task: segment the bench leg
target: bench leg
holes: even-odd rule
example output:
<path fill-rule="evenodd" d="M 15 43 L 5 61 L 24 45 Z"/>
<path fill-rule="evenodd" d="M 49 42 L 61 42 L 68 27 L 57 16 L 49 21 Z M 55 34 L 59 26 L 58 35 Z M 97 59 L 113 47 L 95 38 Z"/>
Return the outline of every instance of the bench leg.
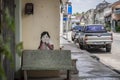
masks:
<path fill-rule="evenodd" d="M 71 77 L 70 74 L 70 70 L 67 70 L 67 76 L 66 80 L 71 80 L 70 77 Z"/>
<path fill-rule="evenodd" d="M 77 71 L 76 65 L 77 59 L 72 59 L 72 65 L 74 66 L 75 70 L 73 70 L 74 75 L 75 74 L 78 74 L 78 69 Z"/>
<path fill-rule="evenodd" d="M 27 72 L 28 71 L 24 70 L 24 80 L 27 80 Z"/>

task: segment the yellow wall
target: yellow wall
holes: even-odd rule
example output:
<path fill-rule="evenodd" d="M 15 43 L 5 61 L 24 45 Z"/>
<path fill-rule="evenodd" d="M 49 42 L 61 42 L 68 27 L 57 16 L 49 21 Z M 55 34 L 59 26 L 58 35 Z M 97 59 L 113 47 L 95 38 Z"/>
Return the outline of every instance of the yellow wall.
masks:
<path fill-rule="evenodd" d="M 39 45 L 40 41 L 40 34 L 44 31 L 48 31 L 51 37 L 52 42 L 54 43 L 55 49 L 59 49 L 59 34 L 60 28 L 59 30 L 60 22 L 60 12 L 59 8 L 60 10 L 59 6 L 60 6 L 59 0 L 22 0 L 22 34 L 23 32 L 22 37 L 24 45 L 24 49 L 37 49 Z M 34 4 L 34 14 L 32 15 L 25 15 L 24 12 L 25 3 L 27 3 L 30 2 Z"/>

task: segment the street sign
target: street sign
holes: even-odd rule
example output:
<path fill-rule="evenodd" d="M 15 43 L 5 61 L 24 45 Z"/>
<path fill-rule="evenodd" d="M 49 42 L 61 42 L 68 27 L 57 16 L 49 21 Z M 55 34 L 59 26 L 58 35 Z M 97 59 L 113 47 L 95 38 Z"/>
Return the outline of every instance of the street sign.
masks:
<path fill-rule="evenodd" d="M 63 21 L 67 21 L 68 20 L 67 17 L 63 17 Z"/>
<path fill-rule="evenodd" d="M 68 5 L 68 14 L 72 14 L 72 6 L 70 5 Z"/>
<path fill-rule="evenodd" d="M 68 19 L 67 15 L 63 15 L 63 21 L 67 21 Z"/>

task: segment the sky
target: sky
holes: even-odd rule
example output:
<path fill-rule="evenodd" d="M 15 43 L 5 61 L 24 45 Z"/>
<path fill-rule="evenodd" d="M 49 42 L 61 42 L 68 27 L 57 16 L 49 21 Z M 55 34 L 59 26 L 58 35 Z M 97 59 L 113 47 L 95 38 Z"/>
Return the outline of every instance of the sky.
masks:
<path fill-rule="evenodd" d="M 72 2 L 72 7 L 73 11 L 72 9 L 73 13 L 80 12 L 78 13 L 85 12 L 90 9 L 95 9 L 96 5 L 98 5 L 100 3 L 104 1 L 104 0 L 70 0 L 68 1 Z M 119 0 L 106 0 L 106 1 L 110 3 L 113 3 Z"/>

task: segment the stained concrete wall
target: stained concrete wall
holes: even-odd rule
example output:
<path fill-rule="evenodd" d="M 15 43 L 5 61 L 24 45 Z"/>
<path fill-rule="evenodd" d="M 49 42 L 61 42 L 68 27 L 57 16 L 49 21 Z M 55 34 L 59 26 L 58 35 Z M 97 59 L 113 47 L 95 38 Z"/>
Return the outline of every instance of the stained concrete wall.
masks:
<path fill-rule="evenodd" d="M 59 49 L 59 41 L 60 43 L 59 39 L 60 25 L 60 4 L 59 0 L 22 0 L 22 38 L 24 46 L 24 49 L 37 49 L 40 43 L 40 34 L 44 31 L 48 31 L 51 37 L 51 39 L 54 45 L 55 49 Z M 34 14 L 32 15 L 28 15 L 24 14 L 25 4 L 27 3 L 33 3 L 34 7 Z"/>

